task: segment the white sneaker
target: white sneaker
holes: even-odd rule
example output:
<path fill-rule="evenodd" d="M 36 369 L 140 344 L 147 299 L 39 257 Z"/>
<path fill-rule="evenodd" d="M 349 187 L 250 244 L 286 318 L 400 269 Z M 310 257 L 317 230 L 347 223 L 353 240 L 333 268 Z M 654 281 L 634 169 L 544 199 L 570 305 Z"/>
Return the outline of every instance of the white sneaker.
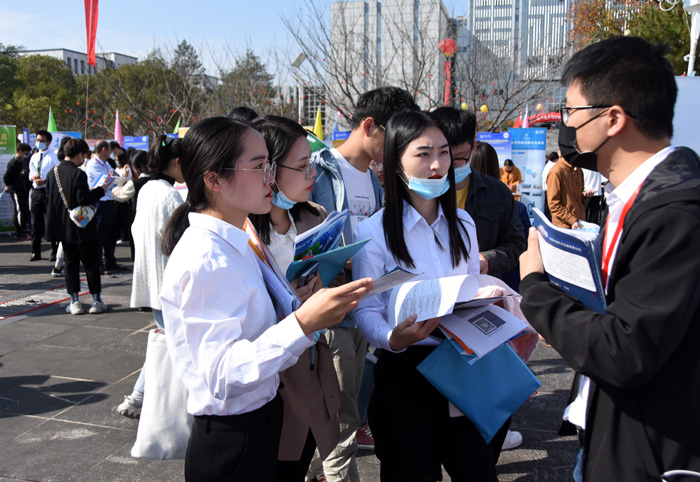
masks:
<path fill-rule="evenodd" d="M 513 449 L 521 445 L 523 441 L 523 438 L 520 432 L 508 430 L 507 434 L 503 443 L 502 450 L 504 451 Z"/>
<path fill-rule="evenodd" d="M 105 303 L 101 301 L 95 301 L 94 303 L 93 301 L 91 308 L 89 309 L 89 313 L 92 314 L 98 314 L 103 312 L 106 311 L 107 307 Z"/>
<path fill-rule="evenodd" d="M 85 311 L 80 301 L 77 301 L 70 304 L 70 313 L 73 315 L 80 315 L 85 313 Z"/>
<path fill-rule="evenodd" d="M 142 406 L 142 402 L 136 401 L 130 396 L 125 396 L 124 402 L 117 407 L 116 411 L 120 414 L 127 417 L 132 418 L 140 418 L 140 415 Z"/>

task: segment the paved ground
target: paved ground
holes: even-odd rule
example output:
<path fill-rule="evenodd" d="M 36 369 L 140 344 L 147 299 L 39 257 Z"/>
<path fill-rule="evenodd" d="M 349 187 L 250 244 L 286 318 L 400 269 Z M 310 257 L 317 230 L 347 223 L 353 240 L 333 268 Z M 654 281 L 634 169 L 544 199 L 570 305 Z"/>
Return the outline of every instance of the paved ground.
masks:
<path fill-rule="evenodd" d="M 130 450 L 134 442 L 138 422 L 119 415 L 113 410 L 131 390 L 143 363 L 148 331 L 154 325 L 150 314 L 128 309 L 131 284 L 131 272 L 103 277 L 103 298 L 110 310 L 100 315 L 72 316 L 64 312 L 67 304 L 63 280 L 49 277 L 52 264 L 47 260 L 29 263 L 30 243 L 0 235 L 0 454 L 0 481 L 182 481 L 183 461 L 159 461 L 130 458 Z M 573 437 L 559 437 L 556 433 L 571 379 L 571 371 L 553 350 L 541 346 L 529 366 L 543 383 L 541 390 L 515 414 L 513 426 L 524 435 L 524 444 L 518 449 L 503 453 L 498 468 L 500 481 L 567 481 L 577 443 Z M 370 451 L 360 451 L 358 459 L 363 482 L 379 481 L 379 462 Z M 127 248 L 117 247 L 120 264 L 130 264 Z M 44 257 L 49 254 L 44 243 Z"/>

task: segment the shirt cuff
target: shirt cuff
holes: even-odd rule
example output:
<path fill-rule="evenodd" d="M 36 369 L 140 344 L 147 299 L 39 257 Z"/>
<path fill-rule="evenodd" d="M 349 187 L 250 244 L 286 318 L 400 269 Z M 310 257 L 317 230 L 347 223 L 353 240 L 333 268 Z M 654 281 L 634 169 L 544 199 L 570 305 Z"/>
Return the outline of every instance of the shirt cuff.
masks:
<path fill-rule="evenodd" d="M 292 313 L 280 322 L 278 326 L 282 333 L 283 339 L 288 341 L 287 349 L 295 356 L 299 356 L 308 348 L 314 345 L 314 338 L 313 333 L 309 335 L 305 335 L 294 313 Z"/>

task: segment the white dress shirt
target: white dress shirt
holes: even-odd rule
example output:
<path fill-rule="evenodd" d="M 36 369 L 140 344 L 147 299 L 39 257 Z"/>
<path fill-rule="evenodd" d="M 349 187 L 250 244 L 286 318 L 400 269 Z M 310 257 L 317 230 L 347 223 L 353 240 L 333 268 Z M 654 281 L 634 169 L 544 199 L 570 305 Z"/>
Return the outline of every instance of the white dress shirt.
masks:
<path fill-rule="evenodd" d="M 29 179 L 32 180 L 32 178 L 38 174 L 41 179 L 46 180 L 49 171 L 59 164 L 56 153 L 48 148 L 47 150 L 38 152 L 31 156 L 29 167 Z M 45 189 L 47 185 L 37 185 L 36 182 L 32 181 L 32 185 L 33 189 Z"/>
<path fill-rule="evenodd" d="M 102 175 L 106 175 L 113 171 L 109 163 L 98 158 L 95 156 L 85 163 L 85 171 L 87 175 L 89 186 L 92 186 L 96 179 L 97 179 Z M 109 189 L 101 199 L 100 197 L 100 201 L 113 201 L 111 189 Z M 113 183 L 112 188 L 115 186 Z"/>
<path fill-rule="evenodd" d="M 270 243 L 268 247 L 278 265 L 283 273 L 286 273 L 289 266 L 294 261 L 294 245 L 297 234 L 295 223 L 290 213 L 287 212 L 291 223 L 290 227 L 286 233 L 280 234 L 275 230 L 274 226 L 270 223 Z"/>
<path fill-rule="evenodd" d="M 276 314 L 266 288 L 254 253 L 248 244 L 248 235 L 243 231 L 223 221 L 207 215 L 191 213 L 189 217 L 190 226 L 185 232 L 170 257 L 164 275 L 161 297 L 168 350 L 178 377 L 189 392 L 188 412 L 194 415 L 232 415 L 250 412 L 266 404 L 276 396 L 279 383 L 279 372 L 293 365 L 304 350 L 312 346 L 313 338 L 305 336 L 294 314 L 275 324 Z"/>
<path fill-rule="evenodd" d="M 465 240 L 469 255 L 468 260 L 462 259 L 459 265 L 453 268 L 450 254 L 448 223 L 440 205 L 437 218 L 431 226 L 411 205 L 404 201 L 403 222 L 405 243 L 416 267 L 408 267 L 401 263 L 397 263 L 386 244 L 383 223 L 384 209 L 358 225 L 354 238 L 358 240 L 371 239 L 353 258 L 353 279 L 360 279 L 366 277 L 377 278 L 389 272 L 398 266 L 414 273 L 424 273 L 414 280 L 432 279 L 467 274 L 476 274 L 480 273 L 478 244 L 475 225 L 469 214 L 461 209 L 457 209 L 457 213 L 468 233 L 469 241 Z M 358 328 L 372 346 L 392 351 L 389 346 L 389 341 L 393 328 L 388 322 L 388 306 L 391 290 L 378 295 L 363 298 L 353 312 Z M 439 340 L 428 338 L 415 345 L 434 346 L 439 344 Z M 435 235 L 439 238 L 442 249 L 436 244 Z"/>

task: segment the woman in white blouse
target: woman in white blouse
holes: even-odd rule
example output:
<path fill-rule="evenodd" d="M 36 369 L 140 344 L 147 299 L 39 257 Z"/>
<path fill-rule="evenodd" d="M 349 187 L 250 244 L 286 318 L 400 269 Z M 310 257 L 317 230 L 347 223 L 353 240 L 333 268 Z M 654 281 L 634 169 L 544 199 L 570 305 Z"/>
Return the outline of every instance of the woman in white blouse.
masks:
<path fill-rule="evenodd" d="M 184 201 L 174 186 L 174 182 L 183 183 L 184 179 L 179 161 L 179 140 L 161 134 L 148 152 L 148 166 L 151 173 L 151 180 L 142 187 L 138 195 L 139 202 L 131 229 L 134 243 L 135 257 L 130 307 L 135 308 L 148 307 L 152 309 L 154 320 L 158 328 L 163 328 L 163 318 L 160 299 L 160 290 L 168 257 L 163 253 L 161 248 L 163 233 L 173 213 Z M 117 408 L 117 412 L 128 417 L 139 417 L 142 408 L 145 380 L 145 369 L 142 369 L 131 394 Z"/>
<path fill-rule="evenodd" d="M 388 323 L 387 309 L 390 293 L 385 293 L 361 300 L 354 314 L 359 329 L 372 345 L 383 349 L 375 369 L 375 386 L 368 412 L 377 457 L 381 460 L 381 481 L 441 480 L 441 464 L 454 481 L 492 482 L 497 480 L 491 452 L 475 426 L 464 416 L 451 417 L 447 401 L 415 368 L 442 341 L 435 336 L 439 318 L 416 323 L 414 314 L 394 327 Z M 356 227 L 355 239 L 372 239 L 353 259 L 353 278 L 358 279 L 368 276 L 376 278 L 399 266 L 415 273 L 423 273 L 416 279 L 428 279 L 457 275 L 479 273 L 479 257 L 475 226 L 469 214 L 456 207 L 454 175 L 448 142 L 438 123 L 424 112 L 403 112 L 393 116 L 387 124 L 384 151 L 385 185 L 385 208 Z"/>
<path fill-rule="evenodd" d="M 261 135 L 249 125 L 224 117 L 212 117 L 196 123 L 181 141 L 180 162 L 188 188 L 188 200 L 174 214 L 164 234 L 163 250 L 170 258 L 165 271 L 161 294 L 168 350 L 179 378 L 188 391 L 188 412 L 195 415 L 185 461 L 185 477 L 187 481 L 250 480 L 274 480 L 282 420 L 282 404 L 278 395 L 279 372 L 294 364 L 302 353 L 313 344 L 313 332 L 339 323 L 343 317 L 372 286 L 371 280 L 365 279 L 338 288 L 322 290 L 312 296 L 294 313 L 279 322 L 247 235 L 243 228 L 249 213 L 264 214 L 270 210 L 275 166 L 269 163 L 266 145 Z"/>

